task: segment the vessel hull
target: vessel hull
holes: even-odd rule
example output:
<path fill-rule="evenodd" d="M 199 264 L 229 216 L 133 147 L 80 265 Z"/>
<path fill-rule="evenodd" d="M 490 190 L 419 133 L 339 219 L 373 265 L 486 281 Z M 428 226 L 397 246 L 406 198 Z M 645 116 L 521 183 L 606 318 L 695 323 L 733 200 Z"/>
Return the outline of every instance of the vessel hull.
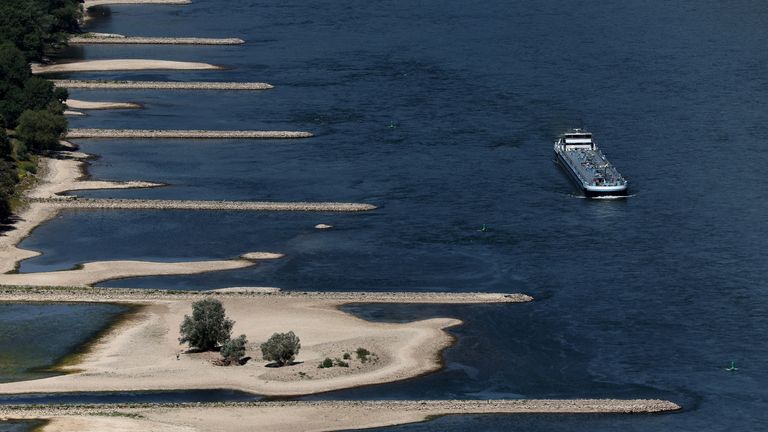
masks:
<path fill-rule="evenodd" d="M 556 151 L 554 153 L 557 163 L 570 179 L 580 190 L 585 197 L 592 198 L 617 197 L 626 197 L 628 194 L 628 189 L 626 185 L 622 186 L 601 187 L 589 186 L 585 186 L 566 160 Z"/>

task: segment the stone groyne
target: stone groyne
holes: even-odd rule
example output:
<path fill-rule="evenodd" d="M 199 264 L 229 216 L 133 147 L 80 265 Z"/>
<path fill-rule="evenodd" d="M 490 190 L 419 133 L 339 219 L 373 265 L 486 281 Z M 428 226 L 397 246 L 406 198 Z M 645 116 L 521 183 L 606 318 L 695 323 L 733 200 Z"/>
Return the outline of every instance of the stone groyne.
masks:
<path fill-rule="evenodd" d="M 72 89 L 148 89 L 171 90 L 265 90 L 275 88 L 271 84 L 259 82 L 174 82 L 152 81 L 121 81 L 99 80 L 52 80 L 56 86 Z"/>
<path fill-rule="evenodd" d="M 63 415 L 91 415 L 116 410 L 127 410 L 126 414 L 133 410 L 203 409 L 218 408 L 320 408 L 324 413 L 343 412 L 350 409 L 398 411 L 414 411 L 449 414 L 516 413 L 654 413 L 680 410 L 681 406 L 671 401 L 655 399 L 522 399 L 518 400 L 444 400 L 332 401 L 290 401 L 187 403 L 131 404 L 57 405 L 0 405 L 0 415 L 7 418 L 31 418 L 36 415 L 42 417 L 53 417 Z"/>
<path fill-rule="evenodd" d="M 238 38 L 208 38 L 186 37 L 140 37 L 116 35 L 112 36 L 89 35 L 87 34 L 83 36 L 77 36 L 69 38 L 69 43 L 78 45 L 87 44 L 136 44 L 191 45 L 238 45 L 246 42 Z"/>
<path fill-rule="evenodd" d="M 16 286 L 0 286 L 0 301 L 72 302 L 137 302 L 153 300 L 195 300 L 206 297 L 238 298 L 269 297 L 291 298 L 318 301 L 329 301 L 345 303 L 442 304 L 480 304 L 503 303 L 524 303 L 533 301 L 532 297 L 521 293 L 432 292 L 328 292 L 283 291 L 276 288 L 229 288 L 210 291 L 175 291 L 169 290 L 124 288 L 118 289 L 103 288 Z"/>
<path fill-rule="evenodd" d="M 228 130 L 151 130 L 129 129 L 103 129 L 73 128 L 68 131 L 66 135 L 66 139 L 89 138 L 122 138 L 157 139 L 165 138 L 170 139 L 174 139 L 178 138 L 185 139 L 285 139 L 308 138 L 313 136 L 311 132 L 297 131 L 267 131 L 245 130 L 238 131 Z"/>
<path fill-rule="evenodd" d="M 248 201 L 206 201 L 184 200 L 153 200 L 131 199 L 92 199 L 72 197 L 33 199 L 32 202 L 42 202 L 58 208 L 89 209 L 134 209 L 157 210 L 211 210 L 234 211 L 275 211 L 308 212 L 359 212 L 375 210 L 377 206 L 371 204 L 361 203 L 326 202 L 270 202 Z"/>

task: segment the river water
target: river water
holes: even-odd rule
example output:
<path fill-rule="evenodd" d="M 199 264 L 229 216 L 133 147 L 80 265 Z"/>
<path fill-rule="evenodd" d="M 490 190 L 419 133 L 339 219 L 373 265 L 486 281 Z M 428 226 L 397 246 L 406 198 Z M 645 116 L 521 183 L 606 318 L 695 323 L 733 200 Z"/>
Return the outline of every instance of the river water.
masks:
<path fill-rule="evenodd" d="M 164 189 L 84 192 L 93 197 L 356 201 L 382 205 L 379 210 L 361 215 L 200 212 L 68 211 L 36 230 L 22 245 L 44 253 L 23 263 L 20 272 L 63 269 L 96 259 L 148 259 L 164 261 L 229 258 L 255 249 L 287 253 L 287 258 L 246 269 L 191 276 L 141 278 L 107 282 L 102 286 L 189 289 L 251 285 L 307 290 L 377 290 L 526 292 L 538 300 L 528 305 L 458 306 L 354 306 L 351 310 L 370 319 L 399 320 L 452 315 L 466 322 L 453 330 L 458 344 L 445 352 L 446 370 L 410 381 L 323 395 L 331 398 L 660 397 L 683 403 L 685 412 L 661 416 L 534 416 L 450 417 L 398 430 L 754 430 L 767 428 L 768 377 L 766 251 L 768 243 L 765 134 L 768 112 L 768 4 L 755 1 L 627 1 L 614 4 L 592 1 L 485 2 L 480 7 L 457 1 L 380 2 L 294 1 L 279 2 L 199 0 L 188 6 L 116 6 L 92 24 L 92 31 L 154 36 L 241 37 L 249 42 L 241 47 L 91 47 L 72 49 L 66 55 L 91 59 L 124 57 L 203 61 L 227 67 L 221 71 L 80 73 L 70 78 L 185 80 L 267 81 L 277 88 L 259 93 L 72 90 L 74 98 L 141 102 L 145 110 L 96 112 L 70 121 L 73 127 L 309 130 L 318 137 L 297 141 L 81 140 L 82 150 L 99 155 L 89 169 L 95 179 L 143 179 L 169 183 Z M 607 155 L 630 182 L 633 196 L 621 202 L 580 199 L 552 159 L 552 139 L 562 130 L 580 125 L 591 129 Z M 337 226 L 329 232 L 312 229 L 319 221 Z M 738 372 L 723 370 L 735 360 Z"/>

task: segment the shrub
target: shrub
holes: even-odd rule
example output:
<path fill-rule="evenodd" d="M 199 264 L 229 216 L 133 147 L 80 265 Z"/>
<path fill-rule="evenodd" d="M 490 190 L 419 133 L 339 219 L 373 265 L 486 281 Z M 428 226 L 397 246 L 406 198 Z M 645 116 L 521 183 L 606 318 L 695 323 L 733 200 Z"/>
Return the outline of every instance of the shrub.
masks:
<path fill-rule="evenodd" d="M 220 353 L 223 359 L 223 363 L 227 365 L 236 364 L 240 365 L 240 361 L 245 355 L 245 347 L 247 343 L 247 339 L 245 335 L 240 335 L 238 338 L 227 340 L 222 346 Z"/>
<path fill-rule="evenodd" d="M 341 367 L 349 367 L 349 363 L 348 363 L 337 358 L 335 360 L 335 365 Z"/>
<path fill-rule="evenodd" d="M 351 359 L 351 355 L 348 353 L 344 353 L 343 355 L 343 359 L 347 360 Z"/>
<path fill-rule="evenodd" d="M 210 350 L 216 347 L 218 343 L 223 343 L 229 340 L 231 332 L 234 322 L 226 317 L 224 308 L 219 300 L 213 299 L 205 299 L 192 303 L 193 311 L 192 318 L 186 314 L 180 328 L 181 337 L 179 339 L 179 343 L 188 343 L 190 347 L 194 347 L 204 350 Z"/>
<path fill-rule="evenodd" d="M 287 333 L 274 333 L 267 342 L 261 344 L 261 348 L 264 360 L 276 362 L 278 366 L 283 366 L 293 361 L 298 353 L 301 346 L 299 338 L 291 330 Z"/>
<path fill-rule="evenodd" d="M 364 363 L 368 361 L 368 357 L 372 354 L 371 352 L 364 348 L 360 347 L 356 351 L 357 358 L 362 362 Z"/>
<path fill-rule="evenodd" d="M 328 368 L 333 367 L 333 360 L 329 358 L 325 358 L 318 366 L 318 368 Z"/>

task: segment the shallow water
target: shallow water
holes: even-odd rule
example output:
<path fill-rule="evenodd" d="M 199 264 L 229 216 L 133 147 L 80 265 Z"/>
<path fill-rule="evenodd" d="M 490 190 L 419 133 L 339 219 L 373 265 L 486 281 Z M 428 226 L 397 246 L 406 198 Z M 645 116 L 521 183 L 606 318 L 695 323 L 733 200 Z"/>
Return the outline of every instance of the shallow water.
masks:
<path fill-rule="evenodd" d="M 0 432 L 29 432 L 33 431 L 44 423 L 40 421 L 17 421 L 0 421 Z"/>
<path fill-rule="evenodd" d="M 238 2 L 199 0 L 188 6 L 114 6 L 111 17 L 96 21 L 91 30 L 139 35 L 242 37 L 250 42 L 240 47 L 87 47 L 75 51 L 86 58 L 147 57 L 211 62 L 231 69 L 211 72 L 83 73 L 76 78 L 266 81 L 278 86 L 264 93 L 73 90 L 74 98 L 145 102 L 145 110 L 96 112 L 70 121 L 73 127 L 261 129 L 310 130 L 319 136 L 301 141 L 200 141 L 82 140 L 83 150 L 102 155 L 90 165 L 94 178 L 155 180 L 172 184 L 161 189 L 88 192 L 89 196 L 168 198 L 361 201 L 382 205 L 380 210 L 360 215 L 70 211 L 35 231 L 23 245 L 45 253 L 22 264 L 21 271 L 61 269 L 94 259 L 222 259 L 252 250 L 286 252 L 287 258 L 246 269 L 192 276 L 142 278 L 108 282 L 102 285 L 195 289 L 239 285 L 262 285 L 305 290 L 438 290 L 527 292 L 538 299 L 531 305 L 463 306 L 370 306 L 355 312 L 390 319 L 456 315 L 467 323 L 453 330 L 459 342 L 446 352 L 447 370 L 408 382 L 366 388 L 333 395 L 343 398 L 617 396 L 665 397 L 684 403 L 686 412 L 665 416 L 532 416 L 450 417 L 400 430 L 518 429 L 523 430 L 721 430 L 766 428 L 767 289 L 766 282 L 768 236 L 763 129 L 768 122 L 768 25 L 768 4 L 751 1 L 631 1 L 614 4 L 549 0 L 532 3 L 493 0 L 476 9 L 457 1 L 340 3 L 328 1 Z M 606 154 L 630 182 L 634 196 L 624 201 L 597 202 L 572 197 L 572 186 L 551 161 L 551 141 L 562 129 L 582 125 L 592 130 Z M 310 228 L 320 221 L 338 228 L 324 233 Z M 723 369 L 736 360 L 738 373 Z"/>
<path fill-rule="evenodd" d="M 48 369 L 90 340 L 107 326 L 129 310 L 126 306 L 106 304 L 64 303 L 54 304 L 24 303 L 0 303 L 0 382 L 5 382 L 41 378 L 58 374 Z"/>

